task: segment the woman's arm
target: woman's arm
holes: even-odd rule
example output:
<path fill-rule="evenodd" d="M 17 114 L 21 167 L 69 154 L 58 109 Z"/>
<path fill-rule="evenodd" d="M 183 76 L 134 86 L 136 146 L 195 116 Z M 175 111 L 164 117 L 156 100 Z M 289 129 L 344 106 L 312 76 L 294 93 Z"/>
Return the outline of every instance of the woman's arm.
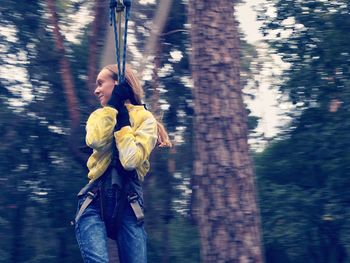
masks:
<path fill-rule="evenodd" d="M 98 109 L 91 114 L 88 119 L 86 126 L 86 144 L 91 148 L 98 151 L 104 151 L 108 145 L 110 145 L 112 139 L 113 133 L 114 128 L 116 124 L 116 110 L 111 107 L 104 107 L 99 109 Z"/>
<path fill-rule="evenodd" d="M 114 133 L 116 143 L 119 153 L 119 158 L 122 165 L 126 170 L 132 170 L 140 166 L 144 161 L 148 160 L 151 152 L 155 146 L 157 141 L 157 121 L 150 112 L 147 112 L 147 116 L 140 125 L 134 132 L 130 126 L 124 126 L 118 131 Z"/>

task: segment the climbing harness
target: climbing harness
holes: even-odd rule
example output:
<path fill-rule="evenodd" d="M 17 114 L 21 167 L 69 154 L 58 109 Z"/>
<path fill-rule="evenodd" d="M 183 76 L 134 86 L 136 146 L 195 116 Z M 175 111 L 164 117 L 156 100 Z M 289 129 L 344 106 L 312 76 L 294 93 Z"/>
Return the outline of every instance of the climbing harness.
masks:
<path fill-rule="evenodd" d="M 122 219 L 122 215 L 125 210 L 126 205 L 129 204 L 135 215 L 138 224 L 142 224 L 144 219 L 143 209 L 140 204 L 141 197 L 139 193 L 141 188 L 138 178 L 136 170 L 126 171 L 122 166 L 119 159 L 119 154 L 113 137 L 112 158 L 111 163 L 106 172 L 99 178 L 83 187 L 78 194 L 78 197 L 86 196 L 79 209 L 72 225 L 76 224 L 86 209 L 95 199 L 99 197 L 101 212 L 101 217 L 105 223 L 108 237 L 112 239 L 116 239 L 117 231 Z M 118 68 L 118 82 L 120 83 L 125 80 L 126 45 L 127 43 L 127 29 L 129 16 L 131 5 L 131 0 L 110 0 L 110 24 L 113 24 L 116 48 L 116 57 Z M 112 215 L 106 211 L 106 203 L 110 197 L 110 193 L 114 194 L 115 202 Z M 122 32 L 121 22 L 123 11 L 125 16 L 124 31 L 124 37 L 122 41 Z M 120 61 L 122 43 L 123 41 L 123 52 L 122 65 Z"/>

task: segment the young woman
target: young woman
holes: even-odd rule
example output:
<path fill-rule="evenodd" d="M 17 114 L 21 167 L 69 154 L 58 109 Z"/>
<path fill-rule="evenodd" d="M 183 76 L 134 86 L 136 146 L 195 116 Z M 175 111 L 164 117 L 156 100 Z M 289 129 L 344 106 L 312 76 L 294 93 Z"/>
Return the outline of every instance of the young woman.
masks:
<path fill-rule="evenodd" d="M 117 65 L 110 65 L 103 68 L 97 76 L 95 94 L 98 98 L 102 107 L 96 110 L 89 116 L 86 126 L 86 144 L 94 150 L 87 161 L 89 184 L 80 191 L 77 214 L 75 225 L 75 233 L 84 262 L 94 262 L 99 263 L 108 262 L 107 235 L 111 236 L 111 231 L 105 224 L 104 215 L 114 215 L 118 196 L 111 192 L 107 192 L 103 198 L 101 193 L 96 195 L 92 194 L 91 186 L 105 177 L 110 176 L 115 153 L 114 146 L 117 150 L 117 179 L 120 192 L 127 192 L 127 202 L 117 210 L 119 220 L 118 229 L 112 231 L 118 246 L 118 252 L 121 263 L 142 263 L 147 262 L 146 249 L 146 235 L 141 217 L 143 206 L 142 188 L 140 184 L 150 167 L 149 158 L 151 152 L 156 145 L 162 147 L 171 146 L 167 133 L 162 124 L 157 121 L 150 111 L 145 108 L 141 101 L 143 96 L 143 90 L 137 78 L 131 68 L 127 64 L 125 72 L 125 79 L 124 83 L 118 83 L 118 72 Z M 94 196 L 89 204 L 85 209 L 81 209 L 85 200 Z"/>

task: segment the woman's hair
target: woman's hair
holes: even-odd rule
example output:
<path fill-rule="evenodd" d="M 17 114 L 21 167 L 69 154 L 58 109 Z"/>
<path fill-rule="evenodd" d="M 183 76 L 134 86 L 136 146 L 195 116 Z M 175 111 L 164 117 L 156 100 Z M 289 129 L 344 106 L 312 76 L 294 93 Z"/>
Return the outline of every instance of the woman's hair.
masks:
<path fill-rule="evenodd" d="M 125 79 L 128 84 L 129 84 L 133 91 L 134 97 L 134 99 L 138 105 L 142 105 L 142 101 L 144 94 L 143 88 L 142 87 L 136 75 L 132 69 L 127 63 L 125 66 Z M 159 147 L 171 147 L 173 143 L 171 143 L 167 132 L 164 126 L 160 121 L 158 116 L 155 116 L 157 121 L 158 138 L 157 142 Z M 112 64 L 107 66 L 106 66 L 102 69 L 106 69 L 109 70 L 112 74 L 112 78 L 117 81 L 118 81 L 118 68 L 117 64 Z"/>

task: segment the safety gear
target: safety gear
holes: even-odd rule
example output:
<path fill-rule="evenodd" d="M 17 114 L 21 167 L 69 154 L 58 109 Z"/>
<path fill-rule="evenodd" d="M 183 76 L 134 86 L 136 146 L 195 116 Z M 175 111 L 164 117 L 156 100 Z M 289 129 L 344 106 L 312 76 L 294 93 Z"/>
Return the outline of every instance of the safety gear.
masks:
<path fill-rule="evenodd" d="M 92 180 L 78 193 L 78 197 L 86 195 L 84 202 L 82 203 L 73 223 L 77 223 L 79 219 L 87 208 L 96 197 L 99 197 L 100 205 L 101 217 L 105 223 L 106 227 L 107 236 L 112 239 L 116 239 L 119 227 L 126 208 L 130 206 L 137 220 L 137 224 L 142 224 L 144 218 L 143 209 L 140 204 L 143 204 L 143 194 L 139 176 L 135 167 L 127 170 L 122 163 L 122 156 L 119 151 L 118 142 L 124 140 L 128 134 L 127 130 L 131 126 L 127 126 L 115 132 L 111 139 L 110 156 L 109 164 L 103 175 L 94 180 Z M 110 137 L 100 131 L 111 130 L 110 125 L 115 117 L 113 109 L 109 107 L 104 107 L 101 112 L 97 110 L 90 115 L 86 127 L 87 131 L 86 140 L 87 145 L 93 148 L 93 153 L 89 159 L 96 153 L 103 152 L 109 143 L 104 141 L 99 141 L 99 138 L 105 139 Z M 137 116 L 144 112 L 148 112 L 148 114 L 144 114 L 144 118 L 139 125 L 135 126 L 135 135 L 139 135 L 142 139 L 142 134 L 148 134 L 141 131 L 143 124 L 151 123 L 154 116 L 142 106 L 143 111 L 139 108 L 140 112 Z M 129 160 L 138 156 L 136 141 L 136 137 L 134 136 L 136 149 L 131 142 L 130 144 L 132 152 L 129 152 Z M 111 199 L 114 207 L 112 215 L 109 209 L 105 209 L 111 205 Z M 156 141 L 157 132 L 156 128 L 153 132 Z M 146 156 L 147 162 L 150 154 L 149 151 Z M 155 143 L 152 143 L 153 147 L 150 150 L 154 149 Z M 107 110 L 110 114 L 104 114 Z M 98 118 L 98 116 L 104 116 L 104 118 Z M 146 138 L 153 140 L 151 136 Z M 133 127 L 137 124 L 133 122 Z M 129 141 L 133 138 L 129 136 Z"/>
<path fill-rule="evenodd" d="M 142 225 L 144 218 L 143 207 L 139 204 L 143 204 L 143 195 L 141 186 L 135 170 L 131 171 L 126 171 L 120 166 L 117 168 L 111 165 L 105 173 L 96 180 L 85 185 L 79 192 L 77 196 L 81 198 L 86 195 L 85 199 L 82 203 L 74 219 L 71 223 L 73 225 L 77 224 L 80 218 L 89 205 L 97 198 L 99 199 L 100 215 L 105 224 L 106 228 L 107 236 L 112 239 L 116 240 L 119 227 L 122 221 L 122 218 L 129 204 L 136 218 L 137 225 Z M 114 209 L 111 211 L 107 209 L 110 205 L 111 200 L 113 200 Z"/>
<path fill-rule="evenodd" d="M 89 170 L 88 177 L 91 181 L 95 180 L 103 174 L 107 169 L 111 162 L 112 154 L 113 134 L 119 154 L 119 159 L 124 169 L 129 171 L 135 169 L 141 182 L 150 168 L 149 157 L 151 152 L 155 146 L 157 141 L 157 122 L 152 113 L 145 109 L 144 105 L 139 105 L 125 104 L 129 114 L 131 126 L 124 126 L 118 132 L 113 132 L 116 124 L 116 118 L 117 110 L 108 106 L 95 110 L 89 117 L 86 126 L 86 144 L 93 149 L 93 154 L 88 158 L 87 166 Z"/>

